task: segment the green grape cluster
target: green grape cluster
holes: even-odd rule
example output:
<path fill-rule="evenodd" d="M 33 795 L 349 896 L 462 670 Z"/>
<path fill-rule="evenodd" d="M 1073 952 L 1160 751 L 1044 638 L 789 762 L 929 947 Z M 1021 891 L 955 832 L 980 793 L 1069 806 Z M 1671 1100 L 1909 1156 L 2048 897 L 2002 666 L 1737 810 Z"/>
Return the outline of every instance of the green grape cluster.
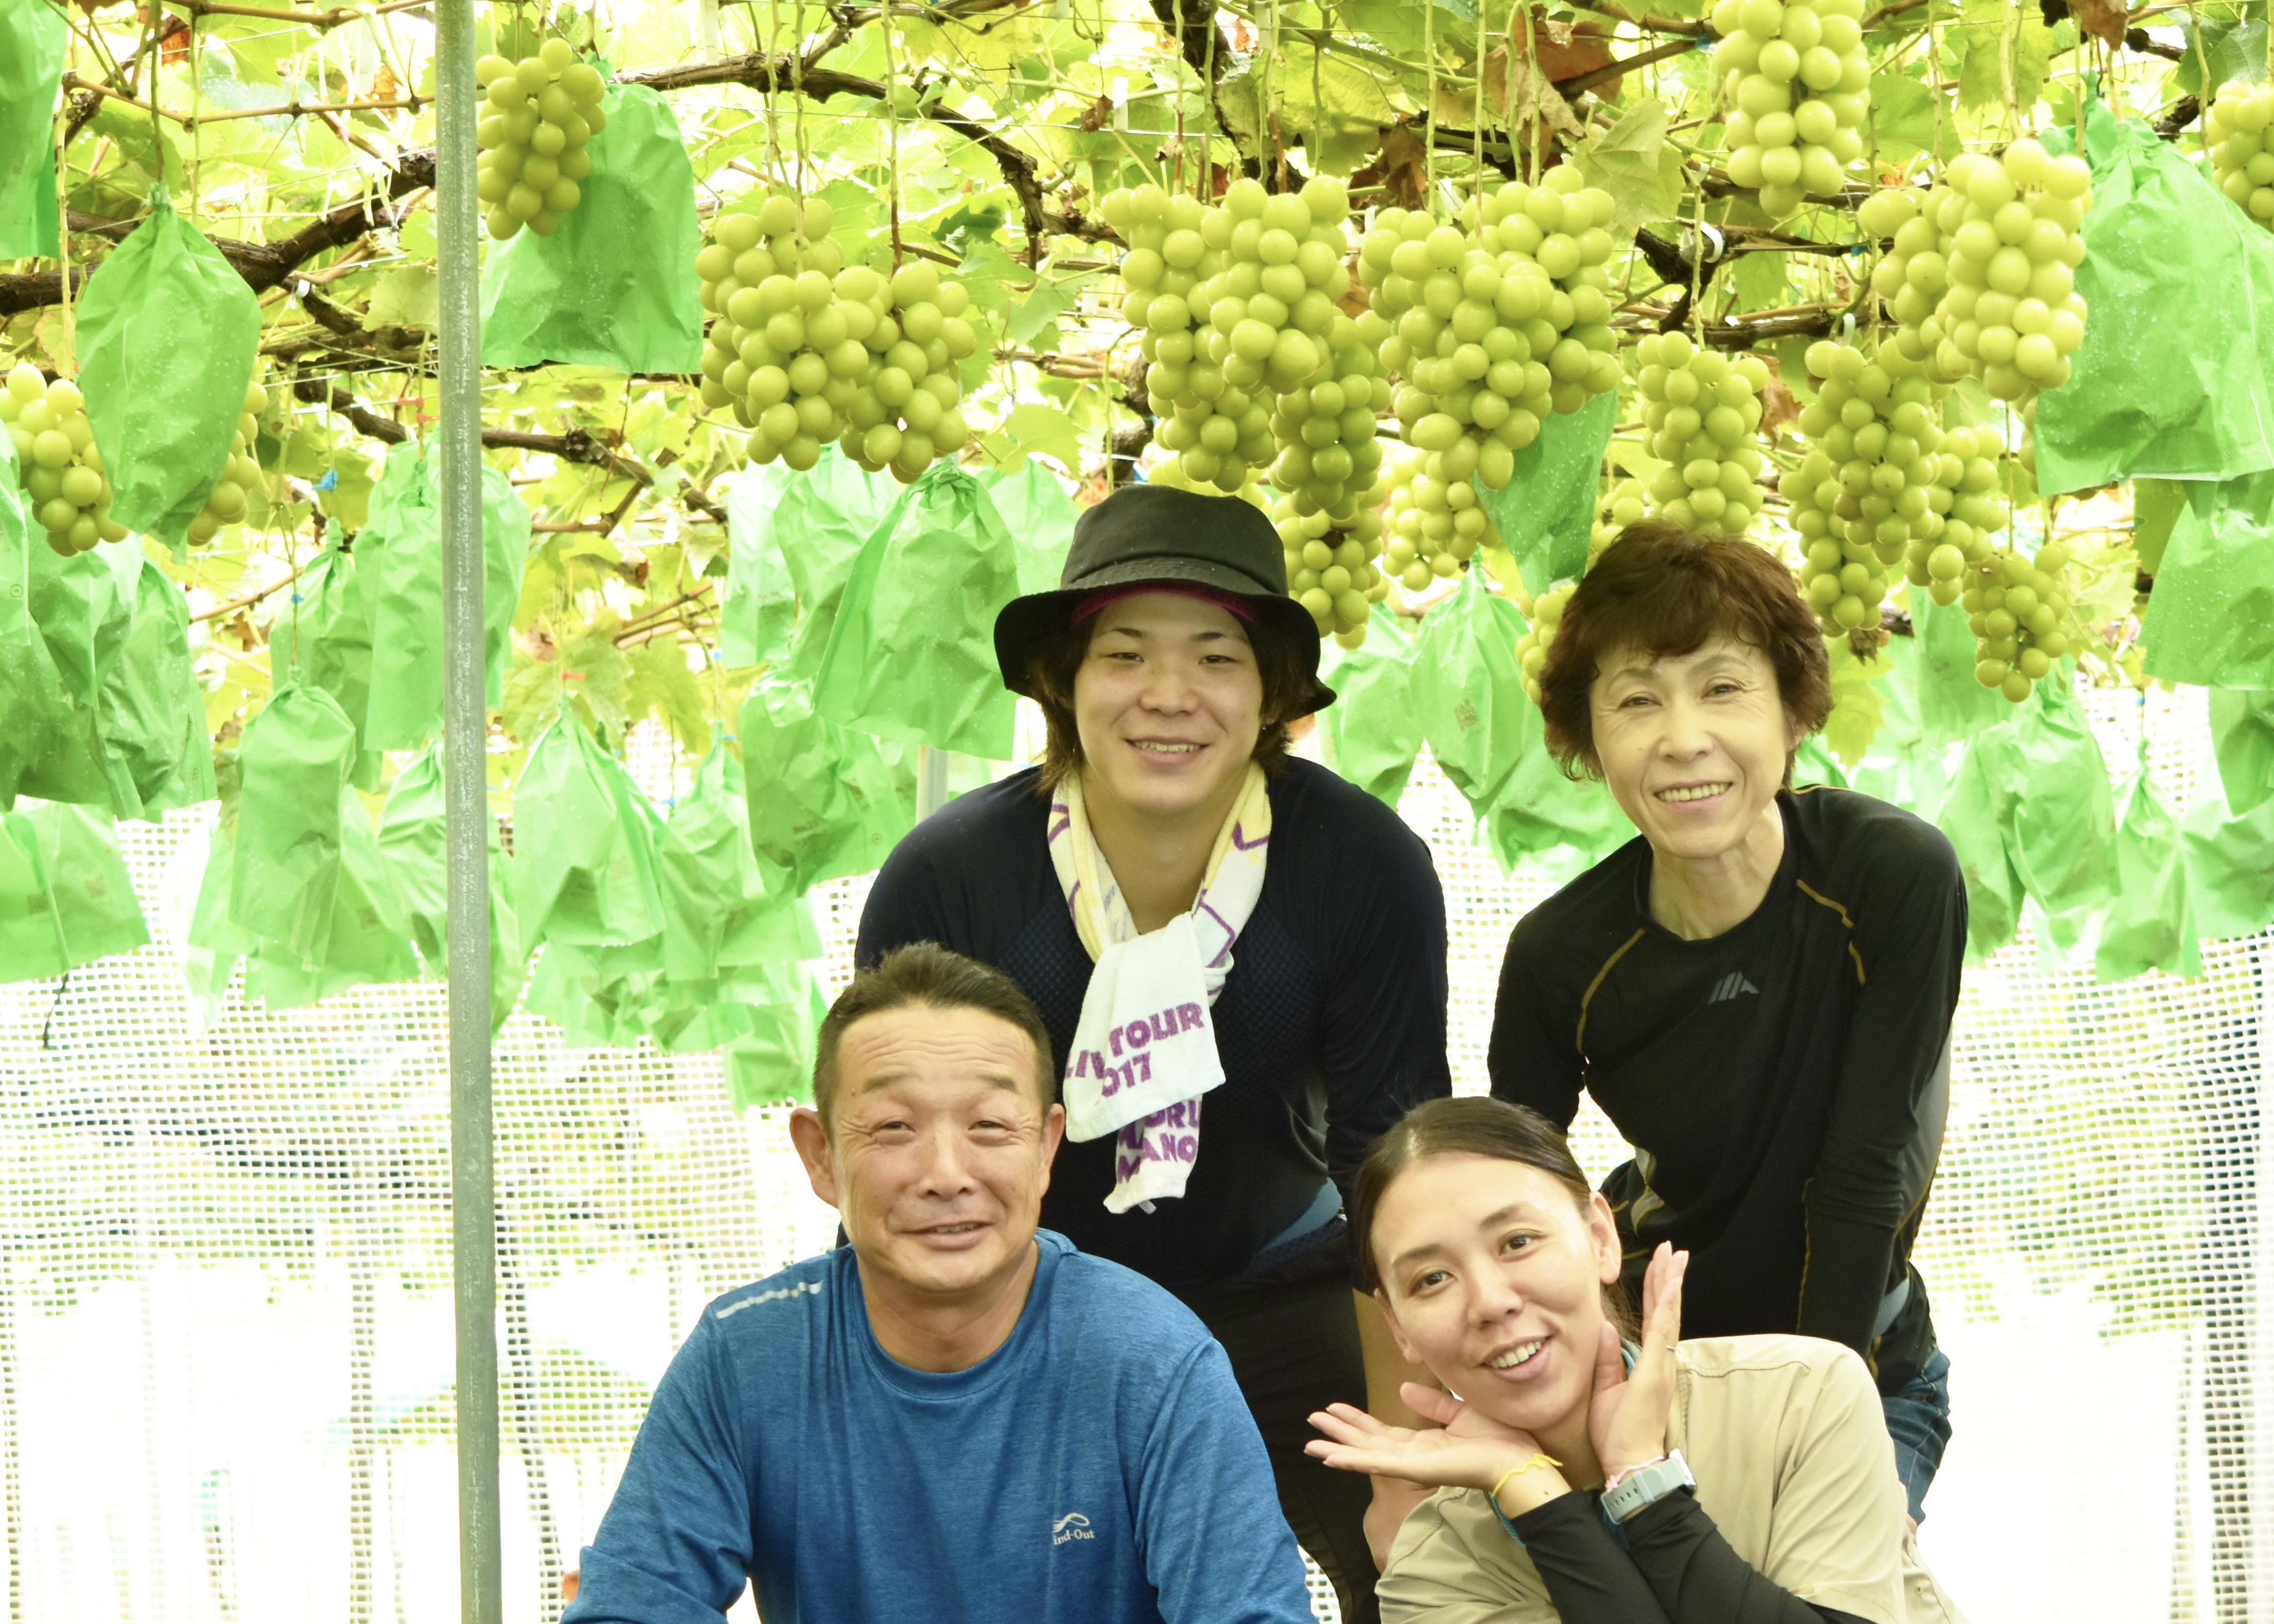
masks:
<path fill-rule="evenodd" d="M 229 459 L 200 513 L 188 523 L 186 538 L 194 545 L 207 543 L 225 526 L 243 522 L 249 509 L 249 493 L 260 485 L 260 468 L 252 451 L 258 434 L 258 417 L 268 408 L 267 392 L 257 380 L 249 384 Z"/>
<path fill-rule="evenodd" d="M 903 483 L 914 482 L 935 460 L 956 456 L 969 442 L 972 435 L 960 409 L 961 387 L 958 363 L 976 352 L 980 335 L 968 316 L 969 295 L 963 284 L 944 280 L 934 264 L 912 259 L 885 278 L 865 267 L 850 267 L 836 279 L 840 298 L 848 295 L 878 311 L 877 325 L 862 341 L 876 360 L 847 410 L 848 427 L 842 443 L 847 455 L 871 472 L 888 470 Z M 877 287 L 855 277 L 862 271 Z"/>
<path fill-rule="evenodd" d="M 1160 423 L 1155 437 L 1190 485 L 1235 492 L 1283 452 L 1271 425 L 1279 396 L 1340 373 L 1334 357 L 1357 342 L 1352 320 L 1337 307 L 1348 287 L 1344 222 L 1348 214 L 1347 189 L 1332 177 L 1316 177 L 1297 192 L 1271 194 L 1250 178 L 1233 183 L 1216 208 L 1151 184 L 1108 194 L 1100 207 L 1130 246 L 1119 267 L 1128 292 L 1124 317 L 1142 330 L 1150 404 Z M 1354 465 L 1337 479 L 1290 471 L 1289 484 L 1314 485 L 1314 499 L 1329 508 L 1353 499 L 1347 489 L 1325 499 L 1327 486 L 1370 482 Z"/>
<path fill-rule="evenodd" d="M 112 492 L 79 388 L 69 380 L 58 378 L 50 384 L 31 362 L 20 362 L 10 372 L 0 396 L 0 422 L 5 422 L 15 445 L 20 484 L 30 499 L 31 514 L 44 529 L 51 549 L 65 556 L 91 550 L 99 541 L 120 539 L 128 532 L 109 518 Z"/>
<path fill-rule="evenodd" d="M 2220 87 L 2205 117 L 2204 140 L 2212 162 L 2214 177 L 2221 191 L 2263 225 L 2274 226 L 2274 137 L 2268 134 L 2274 123 L 2274 85 L 2233 81 Z"/>
<path fill-rule="evenodd" d="M 879 279 L 863 267 L 845 267 L 842 248 L 828 237 L 834 213 L 825 200 L 775 194 L 751 209 L 722 214 L 713 223 L 714 240 L 697 256 L 704 304 L 719 313 L 709 332 L 703 366 L 706 404 L 731 407 L 738 421 L 750 427 L 748 458 L 759 464 L 779 458 L 795 470 L 813 467 L 825 441 L 842 436 L 850 425 L 847 413 L 871 367 L 882 320 L 874 301 Z"/>
<path fill-rule="evenodd" d="M 1915 530 L 1905 556 L 1906 577 L 1914 587 L 1926 589 L 1937 603 L 1947 606 L 1961 598 L 1966 569 L 1981 565 L 1993 553 L 1996 534 L 2009 522 L 2010 511 L 2001 494 L 1998 461 L 2002 447 L 1996 431 L 1987 428 L 1956 428 L 1942 435 L 1935 486 L 1929 492 L 1935 511 L 1945 514 L 1939 530 Z"/>
<path fill-rule="evenodd" d="M 2031 560 L 2012 548 L 1999 548 L 1966 571 L 1962 599 L 1977 641 L 1977 679 L 1983 686 L 2000 690 L 2008 700 L 2017 703 L 2029 699 L 2034 682 L 2046 676 L 2072 645 L 2064 627 L 2073 602 L 2065 573 L 2071 556 L 2065 544 L 2050 540 Z"/>
<path fill-rule="evenodd" d="M 1313 381 L 1279 394 L 1270 425 L 1278 453 L 1269 472 L 1274 485 L 1289 493 L 1297 512 L 1330 514 L 1339 524 L 1369 505 L 1365 496 L 1374 486 L 1382 462 L 1382 443 L 1376 438 L 1377 415 L 1389 406 L 1392 388 L 1382 371 L 1377 351 L 1387 333 L 1386 324 L 1370 310 L 1350 322 L 1349 342 L 1337 347 Z"/>
<path fill-rule="evenodd" d="M 1643 521 L 1648 515 L 1647 490 L 1642 481 L 1632 477 L 1616 480 L 1602 501 L 1592 530 L 1589 546 L 1589 566 L 1628 526 Z"/>
<path fill-rule="evenodd" d="M 1550 411 L 1572 412 L 1620 383 L 1608 263 L 1616 206 L 1609 193 L 1587 186 L 1574 166 L 1549 169 L 1538 186 L 1513 181 L 1465 204 L 1462 225 L 1442 223 L 1425 212 L 1383 208 L 1360 244 L 1359 279 L 1370 290 L 1371 308 L 1395 329 L 1382 347 L 1382 362 L 1401 383 L 1391 400 L 1407 444 L 1442 458 L 1441 475 L 1462 482 L 1473 474 L 1489 489 L 1502 489 L 1513 474 L 1514 453 L 1532 442 Z"/>
<path fill-rule="evenodd" d="M 1550 587 L 1535 598 L 1526 630 L 1517 642 L 1516 652 L 1525 692 L 1535 706 L 1540 703 L 1544 694 L 1539 679 L 1554 641 L 1564 609 L 1579 583 L 1569 581 Z"/>
<path fill-rule="evenodd" d="M 485 221 L 492 237 L 504 241 L 524 227 L 548 237 L 581 199 L 580 183 L 591 173 L 591 159 L 585 148 L 589 137 L 605 128 L 605 81 L 598 70 L 579 59 L 567 41 L 547 40 L 536 55 L 516 62 L 499 56 L 484 56 L 476 64 L 477 83 L 485 90 L 486 109 L 476 132 L 479 149 L 476 194 L 486 206 Z"/>
<path fill-rule="evenodd" d="M 1773 219 L 1790 214 L 1807 196 L 1837 194 L 1845 184 L 1845 168 L 1862 156 L 1871 68 L 1862 41 L 1863 0 L 1718 0 L 1711 14 L 1713 31 L 1721 37 L 1713 55 L 1730 110 L 1725 128 L 1728 175 L 1736 184 L 1759 190 L 1761 206 Z"/>
<path fill-rule="evenodd" d="M 1344 648 L 1356 648 L 1363 643 L 1372 605 L 1386 596 L 1389 583 L 1377 566 L 1384 525 L 1379 508 L 1389 492 L 1366 492 L 1348 519 L 1337 520 L 1322 508 L 1303 515 L 1295 498 L 1284 495 L 1273 506 L 1272 515 L 1283 545 L 1290 592 L 1311 613 L 1322 636 L 1332 634 Z"/>
<path fill-rule="evenodd" d="M 1451 476 L 1447 470 L 1448 453 L 1404 447 L 1392 465 L 1382 553 L 1384 568 L 1412 592 L 1427 590 L 1433 581 L 1455 575 L 1480 546 L 1500 545 L 1499 536 L 1470 477 Z"/>
<path fill-rule="evenodd" d="M 1874 274 L 1874 282 L 1899 321 L 1916 331 L 1903 342 L 1907 354 L 1930 358 L 1932 375 L 1942 382 L 1975 375 L 1996 398 L 2019 402 L 2068 380 L 2071 356 L 2082 341 L 2087 309 L 2074 289 L 2074 269 L 2086 254 L 2080 228 L 2090 198 L 2090 169 L 2080 157 L 2051 155 L 2032 138 L 2011 142 L 2000 157 L 1963 153 L 1946 165 L 1941 182 L 1924 196 L 1903 188 L 1873 197 L 1858 214 L 1867 232 L 1894 238 L 1892 251 Z"/>
<path fill-rule="evenodd" d="M 1752 439 L 1762 417 L 1760 397 L 1771 380 L 1766 365 L 1751 354 L 1733 359 L 1694 342 L 1685 333 L 1647 334 L 1635 346 L 1647 449 L 1664 463 L 1647 485 L 1651 515 L 1690 528 L 1701 526 L 1741 535 L 1762 505 L 1763 493 L 1758 481 L 1765 462 Z"/>

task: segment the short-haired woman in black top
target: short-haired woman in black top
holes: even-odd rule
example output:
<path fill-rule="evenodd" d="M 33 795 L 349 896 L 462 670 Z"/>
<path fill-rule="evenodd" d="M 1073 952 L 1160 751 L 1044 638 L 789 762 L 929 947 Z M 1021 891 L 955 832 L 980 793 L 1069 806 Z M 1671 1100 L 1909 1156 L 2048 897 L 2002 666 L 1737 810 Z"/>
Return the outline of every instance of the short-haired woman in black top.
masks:
<path fill-rule="evenodd" d="M 1320 638 L 1306 610 L 1286 596 L 1282 545 L 1269 521 L 1241 500 L 1141 485 L 1121 490 L 1081 515 L 1058 590 L 1015 599 L 998 616 L 995 641 L 1005 683 L 1040 702 L 1049 726 L 1047 763 L 956 800 L 912 831 L 882 868 L 863 912 L 855 958 L 865 966 L 903 943 L 932 940 L 1003 970 L 1035 1000 L 1051 1030 L 1071 1124 L 1043 1206 L 1044 1224 L 1172 1289 L 1223 1341 L 1273 1459 L 1287 1520 L 1332 1582 L 1351 1624 L 1376 1619 L 1367 1485 L 1307 1457 L 1308 1415 L 1337 1400 L 1409 1415 L 1397 1395 L 1407 1367 L 1369 1299 L 1355 1295 L 1342 1208 L 1367 1150 L 1413 1103 L 1446 1094 L 1447 926 L 1428 849 L 1389 809 L 1317 765 L 1289 757 L 1289 723 L 1333 701 L 1316 676 Z M 1419 1489 L 1384 1483 L 1373 1520 L 1383 1545 Z"/>
<path fill-rule="evenodd" d="M 1641 834 L 1525 916 L 1510 936 L 1488 1054 L 1493 1092 L 1568 1128 L 1585 1088 L 1636 1152 L 1606 1180 L 1634 1289 L 1661 1240 L 1690 1252 L 1683 1323 L 1693 1335 L 1797 1333 L 1845 1343 L 1865 1357 L 1879 1388 L 1914 1521 L 1948 1440 L 1947 1360 L 1937 1350 L 1924 1285 L 1908 1260 L 1940 1148 L 1947 1093 L 1948 1041 L 1967 930 L 1964 883 L 1950 845 L 1934 827 L 1897 807 L 1841 788 L 1791 789 L 1793 753 L 1830 710 L 1826 654 L 1817 622 L 1783 564 L 1750 543 L 1650 523 L 1626 529 L 1570 598 L 1540 674 L 1547 741 L 1567 771 L 1600 778 Z"/>

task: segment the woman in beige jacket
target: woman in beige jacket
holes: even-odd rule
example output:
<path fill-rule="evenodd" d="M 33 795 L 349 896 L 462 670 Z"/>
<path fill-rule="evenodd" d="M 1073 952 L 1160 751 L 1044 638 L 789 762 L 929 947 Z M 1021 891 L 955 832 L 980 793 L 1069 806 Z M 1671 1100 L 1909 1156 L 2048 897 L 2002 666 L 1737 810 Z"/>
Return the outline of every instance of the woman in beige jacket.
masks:
<path fill-rule="evenodd" d="M 1956 1624 L 1957 1617 L 1918 1560 L 1875 1387 L 1860 1357 L 1841 1344 L 1783 1334 L 1678 1342 L 1684 1254 L 1662 1244 L 1648 1267 L 1639 1339 L 1627 1335 L 1618 1236 L 1608 1203 L 1592 1189 L 1558 1133 L 1532 1111 L 1490 1098 L 1456 1098 L 1420 1105 L 1378 1143 L 1357 1179 L 1353 1229 L 1359 1261 L 1405 1357 L 1427 1366 L 1446 1390 L 1405 1387 L 1405 1400 L 1438 1427 L 1393 1427 L 1345 1404 L 1316 1415 L 1311 1452 L 1332 1466 L 1438 1485 L 1401 1528 L 1379 1590 L 1383 1620 L 1475 1624 Z"/>

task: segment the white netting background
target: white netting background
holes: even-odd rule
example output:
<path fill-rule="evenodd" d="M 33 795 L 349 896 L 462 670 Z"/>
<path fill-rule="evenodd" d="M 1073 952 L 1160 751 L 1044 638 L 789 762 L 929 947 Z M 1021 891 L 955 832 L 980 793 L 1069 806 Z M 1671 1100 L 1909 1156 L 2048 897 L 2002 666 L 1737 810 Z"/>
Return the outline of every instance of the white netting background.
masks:
<path fill-rule="evenodd" d="M 374 988 L 276 1017 L 233 1004 L 210 1031 L 194 1026 L 179 975 L 178 939 L 211 810 L 121 832 L 157 944 L 53 982 L 0 987 L 0 1575 L 11 1623 L 440 1620 L 456 1612 L 443 999 L 437 985 Z M 2274 1183 L 2264 1177 L 2272 941 L 2210 947 L 2202 979 L 2097 985 L 2087 972 L 2042 966 L 2026 939 L 1969 974 L 1959 1020 L 1949 1139 L 1918 1253 L 1954 1367 L 1954 1442 L 1928 1508 L 1927 1553 L 1974 1620 L 2274 1621 Z M 829 1243 L 833 1218 L 805 1192 L 778 1112 L 733 1113 L 715 1057 L 563 1049 L 554 1030 L 518 1012 L 497 1048 L 508 1616 L 521 1624 L 553 1616 L 561 1570 L 598 1523 L 652 1383 L 704 1300 Z M 1451 915 L 1454 1069 L 1461 1087 L 1479 1089 L 1501 948 L 1515 918 L 1552 888 L 1541 876 L 1504 876 L 1471 838 L 1467 810 L 1425 760 L 1403 809 L 1433 845 Z M 2209 763 L 2201 694 L 2090 696 L 2110 762 L 2128 764 L 2144 726 L 2159 786 L 2183 806 Z M 819 892 L 832 987 L 842 981 L 865 880 Z M 1623 1154 L 1600 1117 L 1582 1117 L 1578 1148 L 1596 1175 Z M 634 763 L 655 793 L 668 793 L 675 763 L 650 748 Z"/>

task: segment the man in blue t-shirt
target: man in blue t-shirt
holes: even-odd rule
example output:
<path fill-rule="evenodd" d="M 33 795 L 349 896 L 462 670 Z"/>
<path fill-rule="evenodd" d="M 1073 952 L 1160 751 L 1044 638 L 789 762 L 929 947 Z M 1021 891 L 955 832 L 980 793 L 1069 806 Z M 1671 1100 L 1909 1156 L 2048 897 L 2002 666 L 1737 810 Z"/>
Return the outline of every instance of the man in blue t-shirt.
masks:
<path fill-rule="evenodd" d="M 996 971 L 925 943 L 892 952 L 840 996 L 818 1034 L 813 1108 L 794 1113 L 790 1132 L 817 1193 L 838 1209 L 850 1244 L 720 1298 L 707 1309 L 659 1386 L 562 1624 L 716 1624 L 749 1580 L 765 1624 L 1299 1624 L 1311 1619 L 1301 1565 L 1261 1441 L 1221 1348 L 1193 1314 L 1152 1282 L 1036 1227 L 1062 1127 L 1047 1029 L 1026 996 Z"/>

